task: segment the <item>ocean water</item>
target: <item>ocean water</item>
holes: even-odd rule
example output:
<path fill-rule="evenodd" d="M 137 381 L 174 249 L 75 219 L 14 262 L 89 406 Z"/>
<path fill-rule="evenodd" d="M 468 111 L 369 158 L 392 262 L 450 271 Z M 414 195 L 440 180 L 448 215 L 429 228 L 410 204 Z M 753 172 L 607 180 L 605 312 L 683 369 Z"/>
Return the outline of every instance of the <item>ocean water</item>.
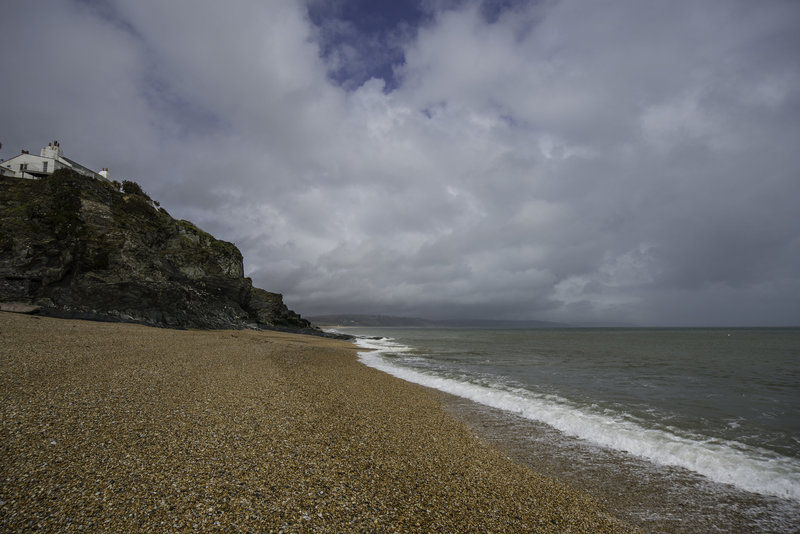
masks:
<path fill-rule="evenodd" d="M 368 366 L 467 400 L 484 408 L 482 423 L 475 424 L 516 451 L 530 447 L 529 458 L 551 455 L 561 464 L 583 463 L 582 473 L 593 473 L 597 484 L 624 471 L 628 472 L 617 484 L 628 487 L 644 479 L 657 481 L 652 486 L 676 502 L 663 506 L 657 495 L 642 495 L 642 504 L 622 504 L 623 514 L 651 531 L 742 531 L 781 532 L 800 531 L 800 329 L 573 329 L 531 330 L 377 328 L 350 328 L 341 330 L 357 336 L 361 361 Z M 620 487 L 603 492 L 631 494 Z M 591 488 L 592 480 L 577 483 Z"/>

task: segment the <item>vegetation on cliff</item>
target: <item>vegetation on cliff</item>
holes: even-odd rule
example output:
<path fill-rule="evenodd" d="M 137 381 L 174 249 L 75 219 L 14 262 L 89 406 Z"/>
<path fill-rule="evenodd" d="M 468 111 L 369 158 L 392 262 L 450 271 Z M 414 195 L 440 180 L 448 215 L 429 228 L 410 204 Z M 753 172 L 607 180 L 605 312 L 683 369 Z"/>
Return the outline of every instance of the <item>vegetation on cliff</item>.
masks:
<path fill-rule="evenodd" d="M 188 221 L 175 220 L 134 182 L 106 182 L 89 178 L 68 170 L 61 170 L 39 181 L 6 177 L 0 178 L 0 302 L 19 302 L 39 305 L 43 313 L 50 315 L 139 322 L 151 325 L 184 328 L 222 328 L 273 327 L 310 330 L 311 324 L 285 306 L 280 295 L 253 287 L 250 279 L 244 277 L 242 255 L 233 244 L 216 239 Z"/>

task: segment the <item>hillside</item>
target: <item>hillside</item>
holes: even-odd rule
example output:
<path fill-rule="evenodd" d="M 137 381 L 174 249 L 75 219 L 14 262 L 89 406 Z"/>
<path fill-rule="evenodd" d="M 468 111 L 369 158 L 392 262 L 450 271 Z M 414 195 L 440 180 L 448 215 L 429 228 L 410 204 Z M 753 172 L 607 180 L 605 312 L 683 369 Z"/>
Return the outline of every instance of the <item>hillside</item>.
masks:
<path fill-rule="evenodd" d="M 88 178 L 71 171 L 62 170 L 40 180 L 0 177 L 0 303 L 23 303 L 37 306 L 44 315 L 144 323 L 156 326 L 179 328 L 278 328 L 315 331 L 310 323 L 286 307 L 281 295 L 253 287 L 251 280 L 243 276 L 243 260 L 240 252 L 233 244 L 216 239 L 187 221 L 174 219 L 133 182 L 114 183 Z"/>
<path fill-rule="evenodd" d="M 418 318 L 377 315 L 353 314 L 337 314 L 335 315 L 322 315 L 309 317 L 309 320 L 318 325 L 325 326 L 349 326 L 372 327 L 433 327 L 437 325 L 434 322 L 426 319 Z"/>

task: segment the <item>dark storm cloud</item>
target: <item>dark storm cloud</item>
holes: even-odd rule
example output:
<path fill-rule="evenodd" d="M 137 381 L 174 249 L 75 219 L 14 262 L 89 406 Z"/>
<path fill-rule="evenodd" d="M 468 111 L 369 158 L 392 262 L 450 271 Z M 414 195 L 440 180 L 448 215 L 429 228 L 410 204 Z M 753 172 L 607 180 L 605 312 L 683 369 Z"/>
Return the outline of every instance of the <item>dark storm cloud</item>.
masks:
<path fill-rule="evenodd" d="M 3 158 L 59 138 L 68 156 L 94 167 L 109 167 L 117 178 L 136 179 L 175 216 L 186 218 L 242 248 L 247 272 L 259 286 L 283 292 L 288 303 L 303 314 L 347 312 L 661 324 L 800 324 L 800 209 L 800 64 L 800 7 L 792 1 L 643 2 L 638 0 L 519 2 L 426 1 L 384 4 L 326 0 L 229 2 L 83 1 L 77 2 L 12 2 L 6 7 L 0 49 L 7 75 L 1 103 Z M 26 29 L 36 19 L 36 40 Z"/>

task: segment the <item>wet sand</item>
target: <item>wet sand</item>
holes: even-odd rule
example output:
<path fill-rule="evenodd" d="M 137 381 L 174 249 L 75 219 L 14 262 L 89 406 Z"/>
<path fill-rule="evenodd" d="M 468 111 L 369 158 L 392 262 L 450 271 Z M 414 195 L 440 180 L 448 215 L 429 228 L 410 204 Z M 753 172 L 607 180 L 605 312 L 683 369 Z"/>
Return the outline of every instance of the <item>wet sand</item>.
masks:
<path fill-rule="evenodd" d="M 358 364 L 354 347 L 346 342 L 274 332 L 236 331 L 177 331 L 133 325 L 62 320 L 0 312 L 0 531 L 220 530 L 279 532 L 626 532 L 631 528 L 611 517 L 598 502 L 550 477 L 537 475 L 474 437 L 467 427 L 445 411 L 435 393 Z"/>

